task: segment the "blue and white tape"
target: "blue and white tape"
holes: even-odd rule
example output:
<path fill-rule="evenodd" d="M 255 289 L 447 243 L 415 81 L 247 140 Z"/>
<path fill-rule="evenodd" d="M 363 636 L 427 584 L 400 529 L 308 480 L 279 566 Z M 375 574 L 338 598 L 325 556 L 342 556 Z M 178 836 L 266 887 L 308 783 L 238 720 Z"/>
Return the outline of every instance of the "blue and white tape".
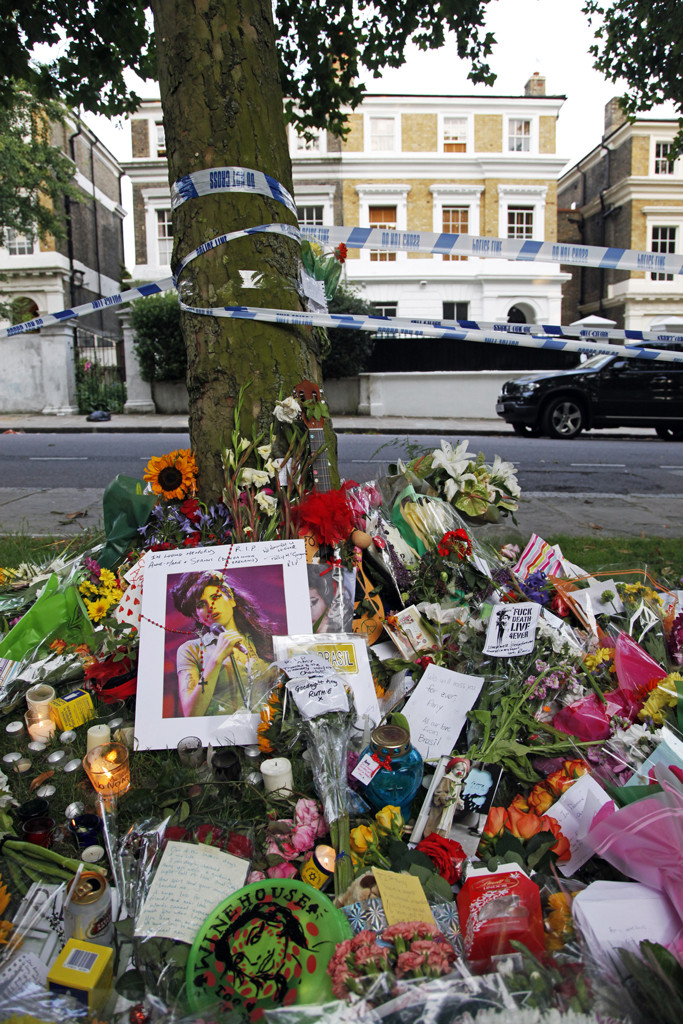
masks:
<path fill-rule="evenodd" d="M 182 272 L 188 264 L 198 257 L 215 248 L 234 239 L 260 233 L 273 233 L 287 236 L 300 243 L 301 238 L 300 229 L 292 225 L 277 223 L 272 223 L 245 229 L 218 236 L 204 243 L 185 256 L 173 273 L 176 284 Z"/>
<path fill-rule="evenodd" d="M 389 230 L 377 228 L 302 226 L 301 237 L 325 245 L 336 246 L 342 243 L 350 249 L 366 248 L 448 255 L 463 255 L 487 258 L 498 258 L 527 262 L 552 262 L 570 265 L 611 269 L 670 273 L 676 275 L 683 273 L 683 256 L 606 247 L 582 246 L 560 243 L 472 236 L 460 234 Z"/>
<path fill-rule="evenodd" d="M 174 210 L 191 198 L 228 192 L 244 192 L 273 199 L 283 204 L 296 216 L 297 212 L 296 205 L 293 198 L 287 189 L 270 176 L 260 171 L 239 167 L 221 167 L 202 170 L 186 175 L 174 183 L 171 189 L 171 205 Z"/>
<path fill-rule="evenodd" d="M 588 354 L 623 355 L 629 357 L 642 357 L 653 361 L 683 363 L 683 353 L 630 346 L 606 345 L 598 343 L 585 344 L 575 340 L 543 335 L 538 336 L 490 334 L 480 330 L 464 329 L 454 326 L 453 322 L 414 320 L 408 318 L 343 314 L 308 313 L 255 307 L 237 306 L 206 308 L 189 306 L 181 302 L 181 309 L 197 315 L 251 320 L 285 326 L 304 326 L 360 330 L 375 333 L 378 337 L 445 338 L 518 347 L 528 347 Z"/>

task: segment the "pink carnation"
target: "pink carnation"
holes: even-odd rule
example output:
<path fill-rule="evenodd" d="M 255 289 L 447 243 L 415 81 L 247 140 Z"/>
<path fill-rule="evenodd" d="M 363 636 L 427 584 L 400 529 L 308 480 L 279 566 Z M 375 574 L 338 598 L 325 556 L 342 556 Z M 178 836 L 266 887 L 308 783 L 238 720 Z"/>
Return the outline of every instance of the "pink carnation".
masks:
<path fill-rule="evenodd" d="M 311 826 L 315 828 L 315 838 L 320 838 L 327 834 L 327 826 L 317 801 L 311 798 L 300 798 L 297 802 L 294 814 L 294 819 L 296 826 Z"/>
<path fill-rule="evenodd" d="M 395 969 L 395 973 L 397 978 L 405 976 L 421 970 L 425 957 L 421 954 L 417 954 L 409 950 L 399 954 Z"/>
<path fill-rule="evenodd" d="M 297 870 L 293 865 L 285 861 L 267 869 L 267 875 L 271 878 L 291 878 L 296 876 Z"/>
<path fill-rule="evenodd" d="M 281 836 L 269 838 L 266 848 L 266 855 L 277 855 L 289 860 L 293 860 L 298 856 L 298 852 L 287 837 Z"/>
<path fill-rule="evenodd" d="M 291 843 L 294 849 L 299 853 L 303 853 L 312 850 L 317 834 L 315 824 L 297 826 L 293 832 L 291 838 Z"/>
<path fill-rule="evenodd" d="M 258 870 L 252 870 L 248 875 L 246 880 L 246 884 L 264 880 L 266 876 L 262 871 Z"/>

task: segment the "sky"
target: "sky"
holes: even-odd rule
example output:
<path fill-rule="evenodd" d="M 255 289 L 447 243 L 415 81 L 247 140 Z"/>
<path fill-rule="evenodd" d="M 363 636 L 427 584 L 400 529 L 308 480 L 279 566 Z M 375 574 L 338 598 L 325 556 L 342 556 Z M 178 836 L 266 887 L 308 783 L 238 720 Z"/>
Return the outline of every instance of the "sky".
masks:
<path fill-rule="evenodd" d="M 560 111 L 557 128 L 557 152 L 569 168 L 600 142 L 604 124 L 604 108 L 609 99 L 625 92 L 625 85 L 609 82 L 592 67 L 593 59 L 588 51 L 595 37 L 581 9 L 584 0 L 490 0 L 486 26 L 498 39 L 490 61 L 498 79 L 493 86 L 474 85 L 467 80 L 468 63 L 453 59 L 453 46 L 424 53 L 413 47 L 403 68 L 386 71 L 380 79 L 368 75 L 361 80 L 369 92 L 420 94 L 457 94 L 521 95 L 528 79 L 535 72 L 546 77 L 546 95 L 563 95 L 567 98 Z M 87 114 L 85 119 L 119 160 L 130 158 L 130 127 Z M 131 77 L 129 82 L 143 99 L 158 96 L 156 84 Z M 130 207 L 124 191 L 124 206 Z"/>

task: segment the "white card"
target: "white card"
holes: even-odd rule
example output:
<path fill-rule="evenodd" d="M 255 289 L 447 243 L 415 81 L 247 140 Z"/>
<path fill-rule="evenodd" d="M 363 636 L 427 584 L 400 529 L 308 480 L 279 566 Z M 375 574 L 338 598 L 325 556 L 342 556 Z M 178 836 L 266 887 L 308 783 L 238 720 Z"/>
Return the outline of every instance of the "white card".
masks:
<path fill-rule="evenodd" d="M 495 607 L 490 617 L 484 649 L 484 653 L 498 657 L 515 657 L 531 653 L 534 649 L 536 628 L 542 606 L 534 602 L 514 604 L 500 604 Z"/>
<path fill-rule="evenodd" d="M 450 752 L 455 744 L 466 721 L 466 714 L 473 706 L 482 688 L 484 678 L 467 675 L 432 664 L 428 666 L 402 711 L 410 726 L 411 741 L 424 759 L 433 759 Z"/>

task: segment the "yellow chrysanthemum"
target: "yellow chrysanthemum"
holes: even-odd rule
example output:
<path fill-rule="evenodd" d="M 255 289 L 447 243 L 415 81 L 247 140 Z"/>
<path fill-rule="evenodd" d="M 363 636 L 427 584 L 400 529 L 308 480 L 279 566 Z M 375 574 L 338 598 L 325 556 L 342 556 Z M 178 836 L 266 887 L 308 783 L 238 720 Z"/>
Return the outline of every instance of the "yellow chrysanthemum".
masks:
<path fill-rule="evenodd" d="M 195 493 L 197 468 L 193 453 L 189 450 L 177 450 L 166 455 L 152 458 L 146 466 L 143 479 L 151 484 L 153 492 L 162 496 L 167 499 L 182 499 Z"/>
<path fill-rule="evenodd" d="M 639 713 L 638 717 L 642 720 L 651 719 L 655 725 L 662 725 L 664 721 L 664 713 L 666 708 L 672 708 L 676 707 L 678 699 L 677 683 L 681 681 L 681 673 L 673 672 L 659 682 L 656 688 L 652 691 Z"/>
<path fill-rule="evenodd" d="M 94 601 L 85 601 L 86 608 L 89 618 L 95 622 L 99 622 L 106 614 L 111 604 L 112 603 L 101 597 Z"/>

